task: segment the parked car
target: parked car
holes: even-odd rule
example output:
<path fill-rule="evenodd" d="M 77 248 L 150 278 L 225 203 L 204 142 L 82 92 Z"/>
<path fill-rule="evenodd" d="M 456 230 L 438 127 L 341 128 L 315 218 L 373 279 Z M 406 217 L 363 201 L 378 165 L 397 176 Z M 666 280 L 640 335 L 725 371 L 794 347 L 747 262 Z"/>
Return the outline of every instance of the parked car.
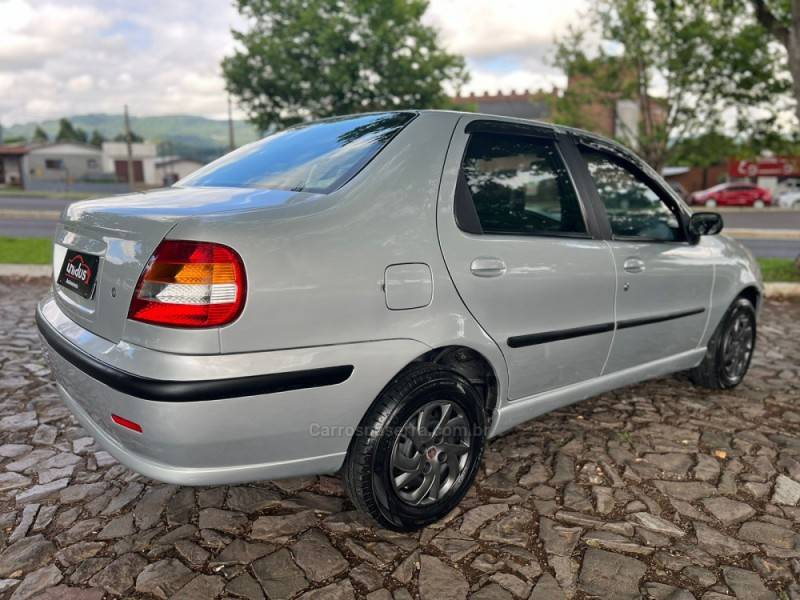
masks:
<path fill-rule="evenodd" d="M 757 208 L 761 208 L 772 205 L 772 195 L 769 190 L 747 182 L 730 182 L 721 184 L 705 190 L 691 194 L 690 202 L 695 205 L 701 205 L 711 208 L 718 206 L 751 206 Z"/>
<path fill-rule="evenodd" d="M 659 175 L 624 147 L 586 132 L 510 118 L 442 111 L 402 111 L 330 119 L 291 128 L 239 149 L 183 179 L 171 189 L 75 203 L 67 208 L 55 233 L 53 288 L 37 308 L 37 321 L 62 398 L 90 434 L 123 464 L 153 479 L 188 485 L 224 484 L 341 471 L 352 502 L 389 529 L 416 530 L 448 514 L 464 496 L 475 477 L 487 440 L 543 413 L 625 385 L 687 369 L 694 383 L 714 389 L 733 388 L 745 377 L 753 350 L 762 285 L 757 263 L 737 241 L 721 236 L 722 218 L 715 213 L 691 213 Z"/>
<path fill-rule="evenodd" d="M 791 191 L 782 193 L 778 198 L 778 206 L 785 208 L 796 208 L 800 209 L 800 190 L 796 191 Z"/>

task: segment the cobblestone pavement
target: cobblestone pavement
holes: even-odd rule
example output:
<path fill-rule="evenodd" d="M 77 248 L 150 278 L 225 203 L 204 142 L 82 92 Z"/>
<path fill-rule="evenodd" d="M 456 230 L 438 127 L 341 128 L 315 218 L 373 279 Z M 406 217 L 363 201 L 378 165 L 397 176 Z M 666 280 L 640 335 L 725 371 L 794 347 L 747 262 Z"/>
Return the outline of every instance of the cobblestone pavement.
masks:
<path fill-rule="evenodd" d="M 763 317 L 757 354 L 747 382 L 732 393 L 712 393 L 692 387 L 683 377 L 667 378 L 599 397 L 538 419 L 490 443 L 478 483 L 450 518 L 415 535 L 403 535 L 381 530 L 353 511 L 336 477 L 308 478 L 238 486 L 184 488 L 156 483 L 130 472 L 98 448 L 61 405 L 43 358 L 31 316 L 36 299 L 45 292 L 44 284 L 0 284 L 0 598 L 96 599 L 105 598 L 367 598 L 375 600 L 482 598 L 654 598 L 659 599 L 800 598 L 800 382 L 800 305 L 768 304 Z"/>

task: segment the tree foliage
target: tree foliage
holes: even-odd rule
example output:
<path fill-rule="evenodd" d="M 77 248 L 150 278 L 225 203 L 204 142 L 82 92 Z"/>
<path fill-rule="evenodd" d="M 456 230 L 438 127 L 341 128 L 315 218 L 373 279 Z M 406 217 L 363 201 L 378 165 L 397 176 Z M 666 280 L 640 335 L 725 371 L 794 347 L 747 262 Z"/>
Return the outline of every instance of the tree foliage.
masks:
<path fill-rule="evenodd" d="M 793 81 L 793 88 L 797 121 L 800 125 L 800 0 L 750 0 L 755 18 L 767 32 L 775 38 L 786 50 L 786 62 Z"/>
<path fill-rule="evenodd" d="M 140 143 L 144 141 L 143 137 L 132 130 L 131 130 L 130 134 L 131 142 L 134 143 Z M 127 142 L 127 136 L 124 132 L 116 135 L 113 139 L 113 141 L 118 142 Z"/>
<path fill-rule="evenodd" d="M 69 119 L 65 118 L 59 119 L 59 128 L 55 139 L 59 142 L 72 142 L 87 143 L 88 139 L 86 132 L 82 129 L 74 126 Z"/>
<path fill-rule="evenodd" d="M 728 0 L 596 0 L 592 13 L 593 32 L 599 33 L 602 41 L 594 47 L 586 45 L 586 31 L 574 31 L 559 43 L 556 62 L 570 75 L 581 75 L 593 85 L 579 86 L 566 94 L 558 117 L 570 124 L 585 105 L 604 101 L 613 110 L 622 98 L 637 102 L 640 116 L 638 126 L 624 135 L 651 164 L 658 168 L 664 165 L 671 145 L 713 131 L 719 131 L 732 122 L 736 123 L 738 131 L 758 136 L 774 129 L 778 116 L 778 99 L 785 96 L 789 84 L 781 69 L 780 53 L 762 27 L 740 12 L 728 10 Z"/>
<path fill-rule="evenodd" d="M 31 141 L 35 143 L 46 143 L 49 141 L 49 137 L 45 130 L 41 126 L 37 125 L 35 128 Z"/>
<path fill-rule="evenodd" d="M 426 0 L 244 0 L 237 0 L 238 11 L 251 23 L 247 31 L 232 31 L 238 46 L 233 55 L 223 59 L 222 67 L 228 90 L 237 97 L 251 119 L 262 131 L 312 118 L 375 110 L 445 106 L 448 101 L 447 84 L 456 92 L 467 78 L 463 59 L 441 49 L 435 29 L 420 22 L 428 4 Z"/>
<path fill-rule="evenodd" d="M 106 139 L 96 128 L 92 132 L 89 142 L 91 145 L 96 147 L 101 148 L 103 143 Z"/>

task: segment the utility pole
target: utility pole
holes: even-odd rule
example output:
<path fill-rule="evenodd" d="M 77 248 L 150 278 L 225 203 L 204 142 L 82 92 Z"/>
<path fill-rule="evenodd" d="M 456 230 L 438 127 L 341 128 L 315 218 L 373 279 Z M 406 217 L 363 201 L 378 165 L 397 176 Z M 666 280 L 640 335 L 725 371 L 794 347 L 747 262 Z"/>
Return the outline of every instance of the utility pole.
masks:
<path fill-rule="evenodd" d="M 129 119 L 128 107 L 126 103 L 124 107 L 124 117 L 125 135 L 127 147 L 127 172 L 129 189 L 133 192 L 134 186 L 133 164 L 132 143 L 132 138 Z"/>
<path fill-rule="evenodd" d="M 235 144 L 233 123 L 232 114 L 232 103 L 230 93 L 228 93 L 228 122 L 229 144 L 229 150 L 232 151 L 235 149 Z"/>

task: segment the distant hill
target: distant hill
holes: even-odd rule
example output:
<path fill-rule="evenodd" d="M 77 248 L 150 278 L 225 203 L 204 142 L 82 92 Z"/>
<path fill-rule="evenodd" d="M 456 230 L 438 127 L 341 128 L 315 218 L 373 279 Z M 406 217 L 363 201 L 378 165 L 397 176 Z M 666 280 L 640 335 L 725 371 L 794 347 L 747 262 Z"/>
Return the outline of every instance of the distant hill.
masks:
<path fill-rule="evenodd" d="M 131 117 L 131 129 L 146 140 L 158 143 L 171 142 L 171 147 L 161 148 L 163 154 L 174 154 L 205 161 L 218 157 L 228 151 L 228 121 L 190 115 L 172 115 L 168 116 Z M 89 135 L 96 129 L 109 140 L 123 132 L 124 118 L 122 114 L 88 114 L 69 117 L 70 121 L 77 127 L 85 130 Z M 36 123 L 32 122 L 3 128 L 3 135 L 7 138 L 22 136 L 31 139 L 36 125 L 40 125 L 52 140 L 58 131 L 58 119 Z M 245 120 L 235 120 L 234 125 L 234 135 L 237 146 L 254 141 L 260 137 L 255 127 Z"/>

